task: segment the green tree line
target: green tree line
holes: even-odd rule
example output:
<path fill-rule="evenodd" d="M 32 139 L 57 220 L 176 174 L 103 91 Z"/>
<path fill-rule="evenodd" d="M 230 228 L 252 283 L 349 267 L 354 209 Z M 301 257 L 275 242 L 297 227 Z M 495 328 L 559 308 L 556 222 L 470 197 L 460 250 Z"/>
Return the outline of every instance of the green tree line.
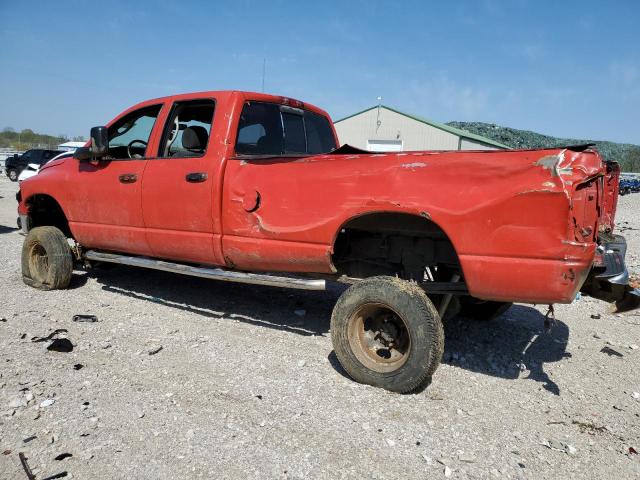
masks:
<path fill-rule="evenodd" d="M 25 129 L 17 131 L 11 127 L 5 127 L 0 134 L 0 148 L 9 148 L 17 150 L 26 150 L 30 148 L 35 148 L 39 147 L 46 148 L 55 148 L 60 144 L 69 141 L 85 141 L 84 137 L 79 136 L 71 138 L 65 135 L 59 135 L 55 136 L 46 134 L 37 133 L 30 129 Z"/>

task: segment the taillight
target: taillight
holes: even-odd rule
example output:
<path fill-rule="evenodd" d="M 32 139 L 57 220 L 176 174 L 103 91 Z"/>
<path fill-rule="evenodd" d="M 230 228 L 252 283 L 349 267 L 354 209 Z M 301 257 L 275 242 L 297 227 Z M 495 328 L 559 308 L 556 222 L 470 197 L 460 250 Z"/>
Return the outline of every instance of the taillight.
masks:
<path fill-rule="evenodd" d="M 572 198 L 573 212 L 573 217 L 575 240 L 579 242 L 592 242 L 596 240 L 597 236 L 597 229 L 600 210 L 599 201 L 599 195 L 600 177 L 589 181 L 578 186 Z"/>

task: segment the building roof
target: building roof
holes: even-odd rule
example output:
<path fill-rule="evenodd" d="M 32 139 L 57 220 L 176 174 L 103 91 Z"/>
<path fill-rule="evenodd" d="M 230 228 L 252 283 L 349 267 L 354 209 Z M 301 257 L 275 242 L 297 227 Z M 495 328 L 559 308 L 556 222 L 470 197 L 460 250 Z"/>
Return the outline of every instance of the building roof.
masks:
<path fill-rule="evenodd" d="M 394 108 L 384 105 L 376 105 L 335 121 L 334 123 L 338 123 L 361 114 L 380 107 L 417 121 L 445 131 L 463 138 L 477 141 L 505 149 L 510 149 L 512 148 L 488 138 L 460 129 L 454 127 L 400 111 Z"/>

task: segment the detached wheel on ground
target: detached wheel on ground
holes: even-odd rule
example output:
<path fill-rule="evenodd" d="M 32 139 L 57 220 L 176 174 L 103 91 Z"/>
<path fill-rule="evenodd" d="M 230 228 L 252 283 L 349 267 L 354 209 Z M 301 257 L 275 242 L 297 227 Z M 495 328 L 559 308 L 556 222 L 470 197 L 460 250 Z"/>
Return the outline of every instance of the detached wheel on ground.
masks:
<path fill-rule="evenodd" d="M 58 228 L 50 226 L 32 228 L 25 238 L 22 251 L 22 269 L 23 281 L 28 285 L 43 290 L 63 289 L 68 286 L 72 276 L 73 264 L 72 254 L 65 235 Z"/>
<path fill-rule="evenodd" d="M 442 358 L 444 347 L 444 330 L 436 309 L 423 290 L 415 283 L 392 277 L 381 276 L 365 279 L 355 284 L 343 293 L 334 308 L 331 320 L 331 332 L 334 350 L 340 363 L 350 377 L 358 382 L 375 386 L 399 393 L 405 393 L 422 390 L 430 381 Z"/>
<path fill-rule="evenodd" d="M 16 181 L 18 180 L 18 175 L 19 177 L 17 170 L 13 169 L 9 169 L 11 170 L 8 170 L 7 174 L 10 180 L 15 182 Z"/>
<path fill-rule="evenodd" d="M 471 297 L 460 297 L 460 303 L 461 303 L 459 315 L 464 317 L 482 321 L 490 321 L 504 314 L 513 304 L 508 302 L 486 301 Z"/>

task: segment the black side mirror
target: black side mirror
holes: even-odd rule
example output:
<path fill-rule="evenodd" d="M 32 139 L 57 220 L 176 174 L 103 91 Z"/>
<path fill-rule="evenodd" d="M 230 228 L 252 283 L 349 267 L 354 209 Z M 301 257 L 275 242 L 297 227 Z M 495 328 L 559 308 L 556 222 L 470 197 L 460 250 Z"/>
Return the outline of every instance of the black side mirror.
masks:
<path fill-rule="evenodd" d="M 91 153 L 93 156 L 98 158 L 107 155 L 108 151 L 108 128 L 104 126 L 92 127 L 90 132 L 91 142 Z"/>

